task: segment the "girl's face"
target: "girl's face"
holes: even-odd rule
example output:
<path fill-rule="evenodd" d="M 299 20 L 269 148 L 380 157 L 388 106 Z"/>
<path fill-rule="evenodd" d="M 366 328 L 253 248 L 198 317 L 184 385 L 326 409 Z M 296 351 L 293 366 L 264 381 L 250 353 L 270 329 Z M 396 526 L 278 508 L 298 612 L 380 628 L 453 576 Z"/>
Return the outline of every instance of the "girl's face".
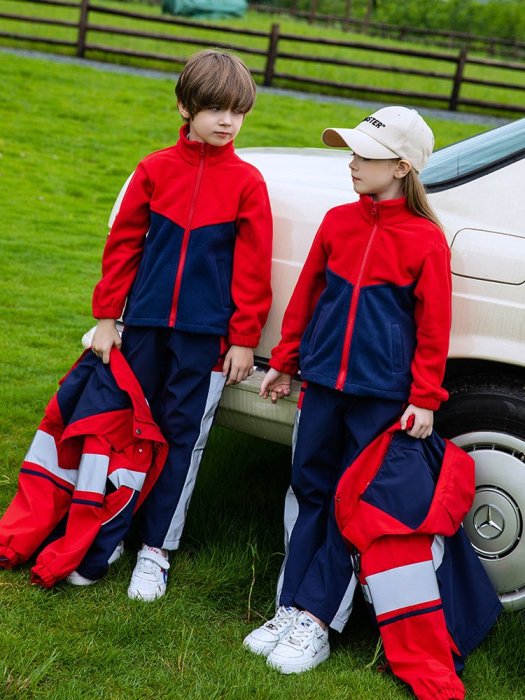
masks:
<path fill-rule="evenodd" d="M 378 201 L 403 197 L 402 179 L 411 167 L 407 162 L 397 159 L 370 159 L 364 158 L 354 152 L 354 156 L 349 165 L 355 192 L 360 195 L 370 195 Z"/>

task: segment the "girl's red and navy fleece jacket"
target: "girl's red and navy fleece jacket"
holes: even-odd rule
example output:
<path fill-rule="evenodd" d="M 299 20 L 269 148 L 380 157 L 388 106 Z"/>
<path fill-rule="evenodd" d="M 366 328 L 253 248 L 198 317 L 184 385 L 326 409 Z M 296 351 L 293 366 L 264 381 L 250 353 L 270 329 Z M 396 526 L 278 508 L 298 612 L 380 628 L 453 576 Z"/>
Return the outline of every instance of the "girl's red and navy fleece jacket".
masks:
<path fill-rule="evenodd" d="M 271 210 L 265 182 L 256 168 L 240 159 L 234 152 L 233 143 L 220 147 L 188 140 L 186 124 L 181 129 L 177 145 L 152 153 L 139 164 L 128 186 L 106 244 L 102 264 L 102 279 L 94 290 L 93 311 L 95 318 L 120 318 L 126 303 L 124 321 L 128 326 L 171 327 L 182 331 L 223 336 L 232 344 L 256 348 L 271 305 L 271 289 L 270 285 L 272 230 Z"/>
<path fill-rule="evenodd" d="M 108 561 L 117 544 L 127 534 L 132 514 L 145 498 L 161 471 L 167 455 L 168 445 L 155 422 L 138 381 L 121 353 L 113 347 L 108 366 L 87 350 L 62 381 L 58 391 L 51 400 L 21 467 L 16 494 L 0 521 L 0 568 L 11 568 L 25 562 L 39 549 L 38 557 L 31 573 L 32 581 L 46 587 L 51 587 L 84 563 L 89 551 L 89 569 L 99 578 L 108 567 Z"/>
<path fill-rule="evenodd" d="M 451 291 L 450 252 L 443 232 L 427 219 L 413 215 L 408 209 L 404 198 L 377 202 L 368 196 L 362 196 L 358 202 L 335 207 L 327 213 L 318 231 L 284 316 L 281 341 L 273 350 L 270 365 L 278 371 L 294 374 L 300 368 L 303 379 L 354 395 L 379 397 L 410 402 L 418 407 L 436 410 L 449 394 L 441 386 L 447 357 L 451 320 Z"/>

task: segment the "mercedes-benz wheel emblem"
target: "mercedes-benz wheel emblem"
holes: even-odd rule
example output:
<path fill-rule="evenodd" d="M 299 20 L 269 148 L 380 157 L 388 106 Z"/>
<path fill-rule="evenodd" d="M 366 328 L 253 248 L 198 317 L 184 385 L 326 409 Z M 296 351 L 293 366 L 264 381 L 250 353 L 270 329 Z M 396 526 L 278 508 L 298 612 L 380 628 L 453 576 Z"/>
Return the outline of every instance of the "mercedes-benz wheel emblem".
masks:
<path fill-rule="evenodd" d="M 481 538 L 487 540 L 491 540 L 495 539 L 501 535 L 505 528 L 505 520 L 502 511 L 494 505 L 490 504 L 482 504 L 475 512 L 473 518 L 474 528 Z"/>

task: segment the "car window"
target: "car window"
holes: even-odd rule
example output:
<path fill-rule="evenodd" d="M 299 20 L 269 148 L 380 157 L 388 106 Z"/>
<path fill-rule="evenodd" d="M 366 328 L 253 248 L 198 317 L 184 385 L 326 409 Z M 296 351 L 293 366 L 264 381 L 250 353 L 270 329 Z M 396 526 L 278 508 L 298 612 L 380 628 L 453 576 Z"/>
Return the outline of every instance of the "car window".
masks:
<path fill-rule="evenodd" d="M 427 165 L 422 172 L 421 179 L 429 191 L 435 191 L 458 185 L 504 166 L 525 156 L 525 118 L 475 136 L 439 150 L 432 155 Z"/>

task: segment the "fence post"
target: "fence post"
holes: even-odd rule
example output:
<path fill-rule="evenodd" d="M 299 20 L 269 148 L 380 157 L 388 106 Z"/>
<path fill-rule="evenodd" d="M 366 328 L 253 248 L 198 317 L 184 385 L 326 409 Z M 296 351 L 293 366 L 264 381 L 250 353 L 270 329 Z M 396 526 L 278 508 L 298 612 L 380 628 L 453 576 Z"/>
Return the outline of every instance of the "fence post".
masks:
<path fill-rule="evenodd" d="M 87 29 L 88 22 L 89 4 L 89 0 L 81 0 L 80 11 L 79 25 L 78 29 L 77 50 L 77 56 L 83 58 L 85 53 L 85 49 Z"/>
<path fill-rule="evenodd" d="M 265 68 L 263 85 L 267 87 L 271 86 L 275 68 L 275 63 L 277 56 L 278 45 L 280 28 L 278 24 L 272 24 L 268 49 L 266 66 Z"/>
<path fill-rule="evenodd" d="M 457 65 L 453 83 L 452 91 L 449 102 L 449 111 L 456 111 L 458 103 L 460 90 L 463 77 L 464 69 L 467 59 L 467 47 L 463 46 L 460 51 L 457 61 Z"/>
<path fill-rule="evenodd" d="M 343 28 L 344 31 L 348 31 L 349 25 L 349 20 L 351 16 L 352 8 L 352 0 L 345 0 Z"/>
<path fill-rule="evenodd" d="M 317 14 L 318 4 L 318 0 L 311 0 L 311 6 L 309 15 L 308 20 L 309 24 L 315 21 Z"/>

